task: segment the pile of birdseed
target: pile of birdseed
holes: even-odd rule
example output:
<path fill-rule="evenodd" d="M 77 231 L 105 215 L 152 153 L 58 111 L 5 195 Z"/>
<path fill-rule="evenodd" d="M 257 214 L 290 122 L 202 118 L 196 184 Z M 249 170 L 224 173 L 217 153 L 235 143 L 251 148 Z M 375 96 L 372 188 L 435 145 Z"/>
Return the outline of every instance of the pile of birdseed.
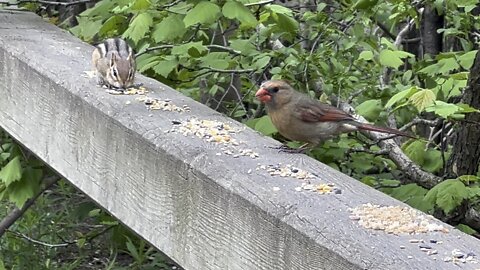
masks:
<path fill-rule="evenodd" d="M 190 108 L 186 105 L 180 107 L 176 105 L 169 99 L 163 99 L 165 100 L 155 98 L 145 97 L 140 97 L 136 99 L 146 105 L 149 110 L 160 110 L 164 111 L 183 112 L 189 112 Z"/>
<path fill-rule="evenodd" d="M 448 233 L 448 229 L 440 225 L 430 222 L 433 220 L 418 211 L 408 207 L 392 206 L 381 206 L 368 203 L 355 208 L 351 209 L 352 215 L 349 217 L 353 220 L 357 220 L 360 225 L 368 229 L 382 230 L 390 234 L 416 234 L 436 231 Z"/>
<path fill-rule="evenodd" d="M 217 121 L 213 120 L 200 120 L 193 118 L 185 122 L 174 122 L 175 125 L 172 131 L 176 131 L 180 133 L 185 136 L 195 136 L 204 140 L 208 142 L 212 142 L 227 145 L 232 145 L 237 146 L 240 144 L 231 136 L 238 131 L 229 125 L 222 122 Z"/>

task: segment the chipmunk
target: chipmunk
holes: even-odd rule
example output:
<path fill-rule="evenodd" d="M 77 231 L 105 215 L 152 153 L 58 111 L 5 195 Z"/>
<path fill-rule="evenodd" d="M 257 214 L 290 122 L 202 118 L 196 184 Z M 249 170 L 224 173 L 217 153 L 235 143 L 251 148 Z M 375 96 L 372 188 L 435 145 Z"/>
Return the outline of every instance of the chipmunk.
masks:
<path fill-rule="evenodd" d="M 101 43 L 96 45 L 92 55 L 92 62 L 94 71 L 97 73 L 98 79 L 98 84 L 101 86 L 106 86 L 109 88 L 125 89 L 133 84 L 136 66 L 134 53 L 132 48 L 127 44 L 125 40 L 118 38 L 110 38 Z"/>

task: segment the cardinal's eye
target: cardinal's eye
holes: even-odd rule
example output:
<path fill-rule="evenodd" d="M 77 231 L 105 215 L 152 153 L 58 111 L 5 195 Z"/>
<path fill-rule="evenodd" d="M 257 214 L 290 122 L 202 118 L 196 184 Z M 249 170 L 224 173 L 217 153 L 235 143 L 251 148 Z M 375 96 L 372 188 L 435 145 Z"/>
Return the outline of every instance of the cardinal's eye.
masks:
<path fill-rule="evenodd" d="M 277 87 L 273 87 L 271 90 L 272 92 L 277 93 L 279 90 L 279 88 Z"/>

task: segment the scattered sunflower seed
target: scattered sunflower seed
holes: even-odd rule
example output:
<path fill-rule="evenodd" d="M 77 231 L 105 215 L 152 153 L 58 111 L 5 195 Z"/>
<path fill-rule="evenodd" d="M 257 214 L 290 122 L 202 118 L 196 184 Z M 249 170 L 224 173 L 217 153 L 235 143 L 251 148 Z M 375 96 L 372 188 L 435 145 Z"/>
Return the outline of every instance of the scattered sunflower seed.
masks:
<path fill-rule="evenodd" d="M 132 87 L 127 88 L 126 92 L 125 90 L 124 93 L 126 95 L 144 95 L 149 92 L 148 91 L 144 86 L 139 86 L 138 88 Z"/>
<path fill-rule="evenodd" d="M 279 165 L 261 165 L 257 167 L 257 171 L 259 169 L 266 170 L 270 175 L 274 176 L 289 177 L 296 178 L 302 180 L 306 180 L 315 178 L 316 177 L 312 174 L 306 171 L 296 168 L 291 165 L 287 164 L 288 165 L 277 164 Z"/>
<path fill-rule="evenodd" d="M 478 264 L 479 262 L 476 258 L 475 254 L 473 252 L 465 253 L 458 249 L 455 249 L 451 251 L 451 256 L 444 257 L 443 261 L 447 262 L 451 262 L 456 264 L 463 263 L 467 263 Z"/>
<path fill-rule="evenodd" d="M 410 239 L 409 242 L 412 243 L 424 243 L 424 240 L 422 239 Z"/>
<path fill-rule="evenodd" d="M 107 89 L 106 92 L 113 95 L 144 95 L 149 92 L 148 91 L 145 87 L 141 86 L 137 88 L 134 87 L 130 87 L 125 90 L 121 89 Z"/>
<path fill-rule="evenodd" d="M 161 110 L 166 111 L 183 112 L 187 112 L 191 109 L 187 106 L 180 107 L 176 105 L 169 99 L 163 99 L 152 98 L 144 96 L 136 98 L 138 101 L 142 102 L 146 105 L 149 110 Z"/>
<path fill-rule="evenodd" d="M 414 209 L 406 207 L 394 206 L 385 206 L 375 205 L 368 203 L 352 209 L 350 209 L 353 215 L 359 217 L 358 223 L 362 226 L 368 229 L 382 230 L 390 234 L 407 234 L 424 233 L 429 232 L 432 227 L 434 231 L 438 231 L 446 233 L 449 231 L 442 226 L 429 226 L 431 219 L 428 219 L 425 215 Z M 413 238 L 410 243 L 419 243 L 414 241 L 412 242 Z"/>

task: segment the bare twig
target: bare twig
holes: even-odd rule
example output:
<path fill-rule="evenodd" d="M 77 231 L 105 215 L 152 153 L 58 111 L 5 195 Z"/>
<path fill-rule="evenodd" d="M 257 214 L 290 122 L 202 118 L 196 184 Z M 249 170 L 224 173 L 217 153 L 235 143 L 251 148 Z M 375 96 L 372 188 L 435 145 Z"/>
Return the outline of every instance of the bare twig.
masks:
<path fill-rule="evenodd" d="M 178 4 L 179 3 L 183 1 L 181 0 L 178 0 L 174 1 L 172 3 L 166 4 L 161 6 L 161 8 L 169 8 L 173 6 Z"/>
<path fill-rule="evenodd" d="M 41 245 L 44 246 L 51 248 L 61 247 L 65 247 L 69 245 L 77 243 L 75 242 L 77 241 L 72 242 L 68 242 L 57 244 L 52 244 L 37 240 L 30 237 L 26 235 L 25 234 L 10 230 L 7 230 L 7 232 L 12 234 L 16 236 L 24 239 L 35 244 Z"/>
<path fill-rule="evenodd" d="M 270 4 L 274 2 L 274 0 L 264 0 L 266 1 L 261 1 L 253 3 L 244 4 L 244 6 L 248 7 L 251 6 L 255 6 L 259 5 L 258 6 Z"/>
<path fill-rule="evenodd" d="M 79 241 L 78 240 L 68 241 L 57 235 L 63 242 L 63 243 L 56 244 L 52 244 L 48 243 L 38 240 L 32 238 L 22 233 L 10 230 L 5 230 L 9 233 L 13 234 L 14 236 L 22 238 L 32 243 L 40 245 L 51 248 L 64 247 L 74 244 L 75 244 Z M 90 241 L 107 232 L 118 225 L 110 225 L 99 232 L 90 236 L 86 238 L 86 241 Z"/>
<path fill-rule="evenodd" d="M 44 184 L 43 188 L 33 197 L 27 200 L 21 209 L 16 208 L 5 217 L 4 217 L 0 223 L 0 237 L 4 234 L 7 229 L 12 225 L 24 214 L 26 210 L 33 205 L 35 201 L 44 191 L 48 189 L 60 179 L 61 178 L 59 178 L 55 176 L 54 177 L 50 177 L 46 178 L 42 181 Z"/>
<path fill-rule="evenodd" d="M 213 44 L 205 46 L 209 49 L 216 49 L 226 51 L 235 55 L 239 55 L 242 53 L 241 52 L 228 47 L 214 44 Z M 147 48 L 143 51 L 140 52 L 135 55 L 137 57 L 146 53 L 157 50 L 167 49 L 171 49 L 175 46 L 173 45 L 158 45 L 160 46 L 151 47 Z"/>
<path fill-rule="evenodd" d="M 237 70 L 233 69 L 227 70 L 214 68 L 208 67 L 202 67 L 198 70 L 207 70 L 211 72 L 226 73 L 238 74 L 243 73 L 250 73 L 256 71 L 255 69 L 239 69 Z"/>

